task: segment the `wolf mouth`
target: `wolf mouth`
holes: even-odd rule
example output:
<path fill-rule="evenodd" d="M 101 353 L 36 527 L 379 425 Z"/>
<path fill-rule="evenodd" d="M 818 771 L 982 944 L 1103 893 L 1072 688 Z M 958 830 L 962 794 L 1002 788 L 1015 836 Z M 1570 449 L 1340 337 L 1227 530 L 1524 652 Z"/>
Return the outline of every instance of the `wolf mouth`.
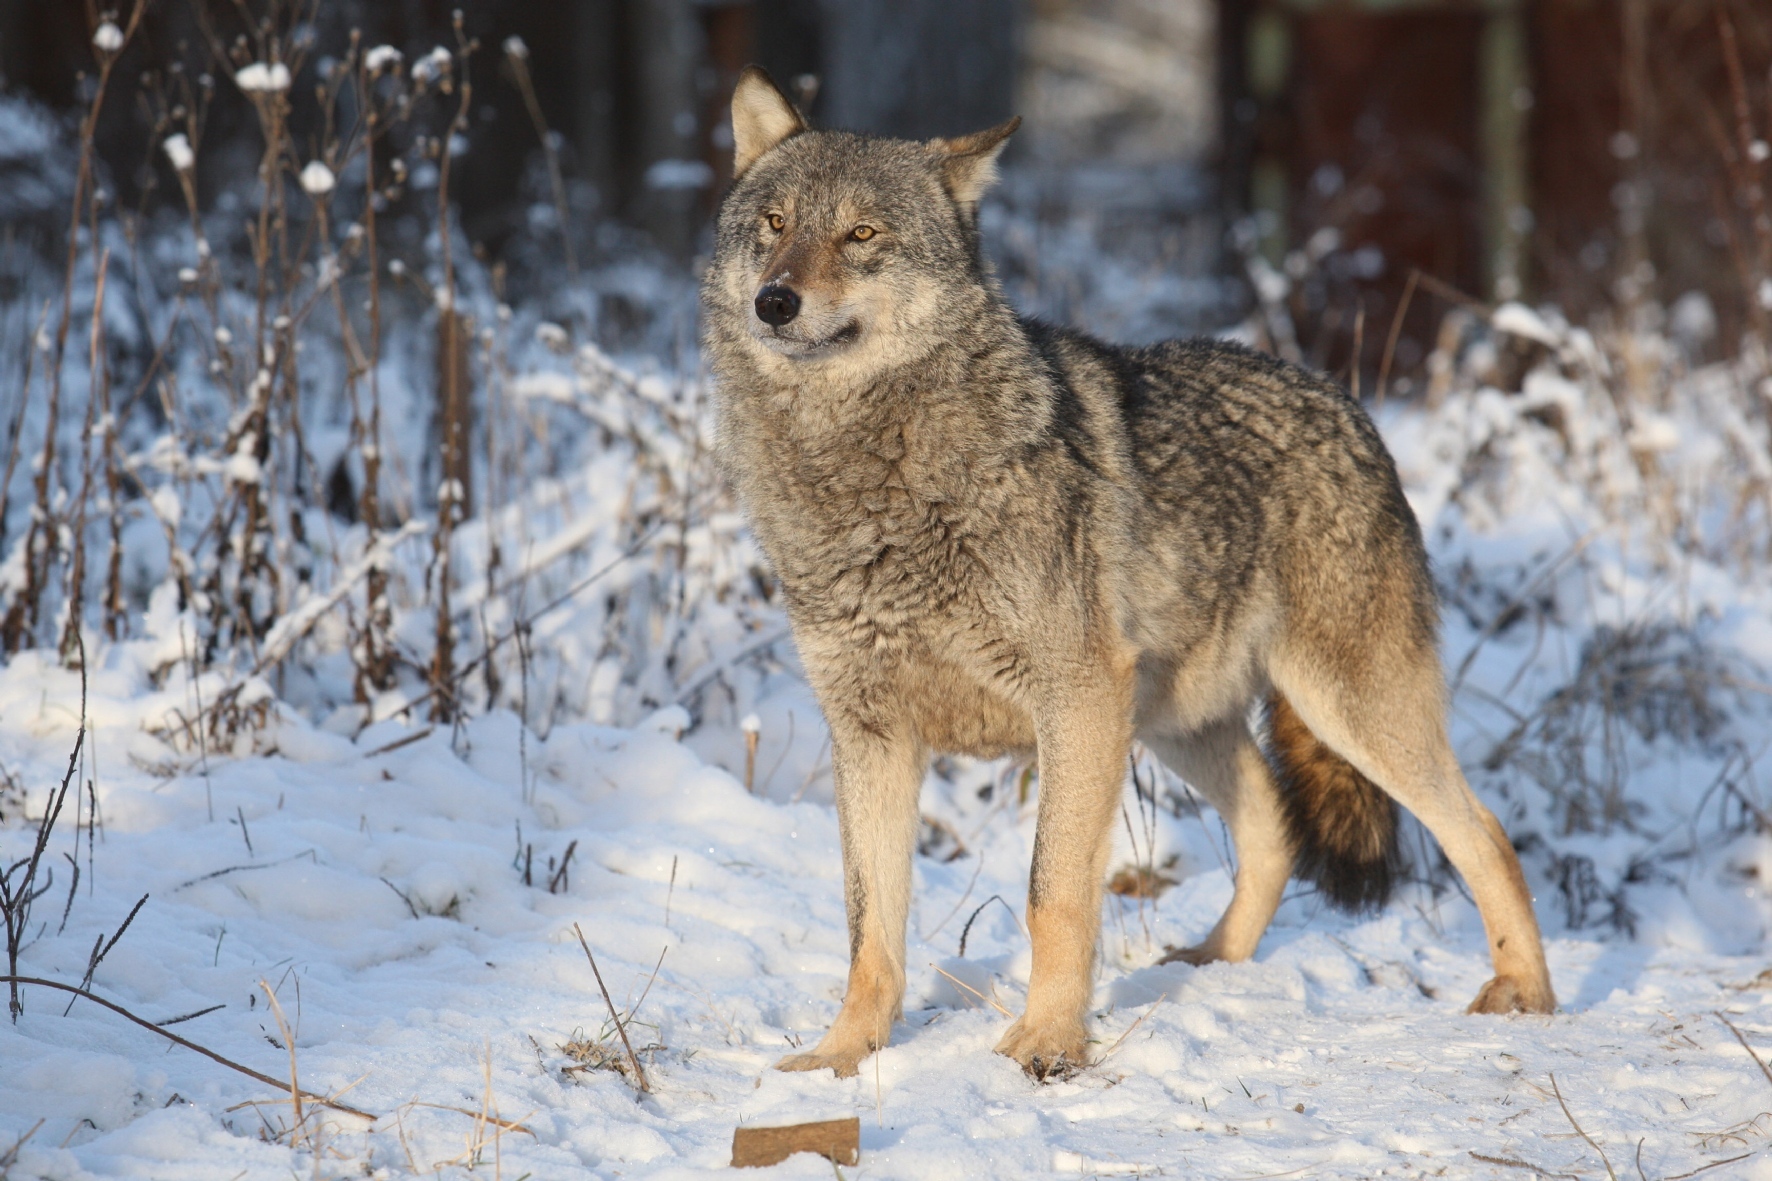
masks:
<path fill-rule="evenodd" d="M 784 335 L 778 330 L 772 330 L 764 339 L 765 343 L 774 350 L 794 359 L 807 359 L 851 344 L 859 337 L 861 329 L 858 321 L 851 320 L 829 335 L 815 340 L 804 340 Z"/>

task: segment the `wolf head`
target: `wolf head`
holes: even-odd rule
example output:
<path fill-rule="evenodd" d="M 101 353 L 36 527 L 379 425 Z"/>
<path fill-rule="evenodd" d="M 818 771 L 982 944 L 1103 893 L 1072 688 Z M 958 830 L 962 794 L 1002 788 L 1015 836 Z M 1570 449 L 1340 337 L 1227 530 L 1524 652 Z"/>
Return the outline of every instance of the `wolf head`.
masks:
<path fill-rule="evenodd" d="M 916 142 L 813 129 L 763 70 L 750 66 L 741 77 L 732 100 L 735 180 L 717 215 L 715 256 L 703 282 L 704 309 L 716 367 L 741 359 L 772 378 L 791 380 L 796 373 L 867 380 L 909 360 L 957 329 L 993 294 L 978 250 L 977 205 L 996 174 L 995 161 L 1019 119 L 970 136 Z"/>

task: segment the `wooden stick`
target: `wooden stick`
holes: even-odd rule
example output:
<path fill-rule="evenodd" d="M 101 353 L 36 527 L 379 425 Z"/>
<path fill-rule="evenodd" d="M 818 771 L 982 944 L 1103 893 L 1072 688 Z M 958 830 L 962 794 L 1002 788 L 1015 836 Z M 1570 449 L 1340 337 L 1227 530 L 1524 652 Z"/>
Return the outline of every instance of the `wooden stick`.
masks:
<path fill-rule="evenodd" d="M 1725 1016 L 1719 1011 L 1713 1011 L 1715 1016 L 1731 1031 L 1759 1068 L 1768 1081 L 1772 1084 L 1772 1071 L 1752 1048 L 1738 1028 Z"/>
<path fill-rule="evenodd" d="M 76 994 L 114 1012 L 132 1022 L 163 1037 L 176 1044 L 200 1054 L 220 1064 L 265 1084 L 286 1092 L 290 1091 L 290 1085 L 226 1058 L 216 1052 L 168 1031 L 93 993 L 57 981 L 25 976 L 0 976 L 0 982 L 42 986 Z M 381 1117 L 303 1090 L 299 1097 L 345 1113 L 374 1121 Z"/>
<path fill-rule="evenodd" d="M 1611 1181 L 1618 1181 L 1617 1176 L 1603 1150 L 1579 1125 L 1570 1111 L 1561 1094 L 1553 1072 L 1549 1075 L 1553 1088 L 1553 1092 L 1566 1117 L 1578 1135 L 1592 1147 L 1601 1158 Z"/>
<path fill-rule="evenodd" d="M 859 1163 L 859 1117 L 774 1127 L 739 1127 L 734 1130 L 732 1167 L 762 1167 L 776 1164 L 799 1152 L 816 1153 L 838 1165 L 855 1165 Z"/>
<path fill-rule="evenodd" d="M 649 1084 L 628 1038 L 622 1021 L 614 1006 L 611 998 L 598 969 L 591 951 L 579 925 L 575 921 L 573 928 L 591 966 L 611 1017 L 625 1049 L 640 1091 L 650 1093 Z"/>

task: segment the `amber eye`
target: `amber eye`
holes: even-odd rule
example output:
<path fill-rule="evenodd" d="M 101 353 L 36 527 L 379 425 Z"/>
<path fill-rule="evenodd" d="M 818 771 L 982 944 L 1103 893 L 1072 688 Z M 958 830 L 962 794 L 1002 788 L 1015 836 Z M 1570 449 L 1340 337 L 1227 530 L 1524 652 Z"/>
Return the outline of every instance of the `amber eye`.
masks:
<path fill-rule="evenodd" d="M 785 223 L 783 216 L 778 213 L 771 213 L 766 218 L 768 226 L 772 231 L 779 232 L 783 230 Z"/>
<path fill-rule="evenodd" d="M 866 241 L 875 236 L 876 231 L 873 227 L 864 224 L 856 227 L 852 230 L 851 237 L 857 241 Z"/>

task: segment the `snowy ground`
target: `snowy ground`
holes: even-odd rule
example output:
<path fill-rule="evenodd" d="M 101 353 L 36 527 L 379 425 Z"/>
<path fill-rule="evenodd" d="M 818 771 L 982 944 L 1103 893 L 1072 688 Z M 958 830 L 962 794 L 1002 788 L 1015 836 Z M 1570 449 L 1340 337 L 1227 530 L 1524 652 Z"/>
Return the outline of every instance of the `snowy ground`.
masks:
<path fill-rule="evenodd" d="M 1020 927 L 1034 810 L 1015 767 L 945 764 L 925 788 L 927 855 L 917 859 L 906 1020 L 855 1080 L 771 1072 L 775 1059 L 820 1034 L 838 1008 L 846 961 L 839 852 L 816 711 L 789 666 L 742 682 L 735 712 L 754 708 L 761 725 L 753 795 L 742 785 L 743 739 L 730 717 L 666 709 L 628 730 L 576 722 L 525 736 L 513 714 L 494 711 L 452 733 L 382 721 L 351 738 L 281 705 L 253 757 L 175 750 L 147 732 L 199 704 L 181 671 L 153 690 L 154 640 L 111 646 L 94 663 L 84 764 L 101 824 L 90 843 L 71 799 L 47 854 L 56 883 L 40 904 L 20 973 L 73 983 L 143 894 L 148 901 L 92 977 L 95 992 L 154 1022 L 224 1005 L 171 1029 L 270 1076 L 291 1071 L 267 985 L 292 1024 L 299 1083 L 381 1117 L 296 1115 L 276 1092 L 85 1002 L 27 987 L 24 1017 L 0 1027 L 0 1176 L 16 1179 L 461 1175 L 544 1178 L 689 1176 L 726 1168 L 733 1128 L 859 1115 L 863 1159 L 843 1176 L 922 1179 L 1124 1174 L 1221 1177 L 1606 1176 L 1596 1141 L 1618 1176 L 1772 1176 L 1772 1084 L 1720 1017 L 1772 1056 L 1772 977 L 1763 977 L 1772 848 L 1716 786 L 1764 802 L 1764 684 L 1747 664 L 1707 680 L 1750 686 L 1715 719 L 1659 688 L 1593 720 L 1557 696 L 1605 629 L 1641 636 L 1652 667 L 1686 668 L 1657 625 L 1687 627 L 1711 651 L 1772 665 L 1772 592 L 1720 559 L 1656 557 L 1625 528 L 1593 535 L 1587 523 L 1630 502 L 1583 499 L 1608 480 L 1563 470 L 1606 457 L 1569 434 L 1599 411 L 1543 381 L 1522 396 L 1459 393 L 1436 414 L 1394 413 L 1386 423 L 1447 591 L 1447 662 L 1460 676 L 1454 727 L 1471 777 L 1513 831 L 1544 838 L 1526 850 L 1563 1012 L 1549 1018 L 1466 1017 L 1461 1010 L 1489 973 L 1478 917 L 1457 889 L 1414 883 L 1382 916 L 1350 921 L 1298 891 L 1249 965 L 1153 966 L 1165 947 L 1202 936 L 1230 896 L 1223 829 L 1171 783 L 1145 812 L 1131 790 L 1116 866 L 1143 860 L 1179 882 L 1156 902 L 1109 898 L 1095 1020 L 1099 1063 L 1074 1079 L 1040 1086 L 990 1051 L 1008 1019 L 948 976 L 1015 1011 L 1030 962 Z M 0 796 L 0 849 L 8 863 L 28 854 L 47 791 L 62 778 L 81 711 L 79 678 L 29 654 L 0 671 L 0 764 L 16 784 Z M 567 1069 L 620 1056 L 573 923 L 581 925 L 618 1007 L 630 1009 L 652 1091 L 642 1097 L 616 1069 Z M 1568 808 L 1603 809 L 1610 784 L 1628 804 L 1617 823 L 1570 825 Z M 1539 745 L 1506 740 L 1522 716 L 1561 719 Z M 1546 769 L 1522 755 L 1560 742 L 1583 760 Z M 802 1155 L 771 1175 L 827 1177 L 829 1163 Z M 1561 396 L 1567 415 L 1560 443 L 1538 412 Z M 1704 441 L 1703 430 L 1668 418 L 1658 437 Z M 83 875 L 63 926 L 69 859 L 77 851 Z M 1700 472 L 1721 461 L 1699 450 L 1672 468 Z M 527 1129 L 494 1136 L 488 1112 Z M 1673 512 L 1705 512 L 1699 486 Z"/>
<path fill-rule="evenodd" d="M 962 835 L 977 856 L 919 861 L 908 1011 L 891 1047 L 852 1081 L 768 1070 L 790 1043 L 816 1037 L 837 1007 L 845 963 L 837 837 L 828 805 L 761 800 L 661 730 L 567 726 L 528 748 L 533 803 L 523 801 L 516 721 L 505 714 L 376 755 L 403 732 L 380 725 L 355 742 L 292 722 L 276 729 L 279 754 L 157 776 L 155 743 L 131 732 L 145 705 L 125 668 L 97 675 L 91 704 L 104 836 L 65 932 L 51 931 L 25 955 L 25 972 L 77 982 L 94 936 L 114 929 L 141 893 L 149 902 L 95 975 L 96 991 L 155 1021 L 225 1003 L 177 1031 L 273 1076 L 288 1070 L 259 982 L 275 988 L 294 1026 L 301 1083 L 383 1116 L 372 1128 L 347 1115 L 309 1122 L 303 1150 L 288 1147 L 289 1105 L 261 1086 L 79 1001 L 28 988 L 24 1018 L 0 1029 L 0 1132 L 5 1144 L 44 1121 L 19 1153 L 11 1178 L 235 1178 L 457 1171 L 474 1135 L 476 1113 L 490 1091 L 497 1113 L 530 1129 L 482 1146 L 480 1172 L 541 1178 L 696 1175 L 726 1167 L 733 1127 L 860 1114 L 863 1176 L 918 1178 L 1130 1173 L 1223 1177 L 1517 1176 L 1519 1169 L 1472 1156 L 1529 1162 L 1551 1174 L 1602 1175 L 1551 1094 L 1551 1073 L 1583 1128 L 1626 1170 L 1641 1139 L 1644 1171 L 1659 1178 L 1761 1148 L 1772 1125 L 1772 1087 L 1712 1011 L 1727 1011 L 1751 1041 L 1772 1049 L 1772 996 L 1756 978 L 1764 958 L 1576 936 L 1553 937 L 1549 954 L 1565 1012 L 1550 1018 L 1485 1019 L 1460 1012 L 1488 973 L 1477 915 L 1458 895 L 1416 890 L 1381 917 L 1356 924 L 1289 901 L 1255 964 L 1150 967 L 1161 944 L 1199 937 L 1229 896 L 1219 865 L 1177 863 L 1186 879 L 1143 916 L 1123 899 L 1109 919 L 1095 1028 L 1106 1056 L 1082 1077 L 1041 1087 L 990 1050 L 1006 1019 L 945 983 L 936 965 L 1015 1008 L 1027 977 L 1028 951 L 1008 910 L 993 903 L 974 923 L 964 961 L 955 956 L 966 912 L 996 892 L 1020 908 L 1033 819 L 1008 783 Z M 5 765 L 37 784 L 66 758 L 79 691 L 74 675 L 17 662 L 0 680 Z M 613 1070 L 564 1075 L 563 1043 L 607 1032 L 605 1012 L 571 925 L 581 923 L 618 1005 L 637 1000 L 661 951 L 665 960 L 636 1017 L 654 1093 L 642 1098 Z M 1163 816 L 1177 847 L 1212 858 L 1216 821 Z M 542 866 L 577 841 L 564 888 L 550 893 Z M 1716 1176 L 1772 1176 L 1772 1152 L 1737 1162 Z M 514 862 L 517 825 L 535 851 L 530 887 Z M 829 1164 L 800 1156 L 777 1175 L 829 1176 Z"/>

